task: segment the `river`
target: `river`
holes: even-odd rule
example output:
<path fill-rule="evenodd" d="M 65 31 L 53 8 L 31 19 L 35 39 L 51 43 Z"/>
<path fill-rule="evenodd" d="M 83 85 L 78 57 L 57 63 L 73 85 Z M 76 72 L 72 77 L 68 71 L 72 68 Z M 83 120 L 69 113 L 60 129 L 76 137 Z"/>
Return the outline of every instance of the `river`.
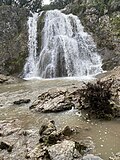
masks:
<path fill-rule="evenodd" d="M 82 81 L 78 79 L 63 78 L 61 79 L 57 78 L 59 79 L 53 79 L 51 80 L 47 79 L 45 80 L 43 79 L 26 81 L 17 84 L 1 85 L 0 88 L 0 120 L 10 120 L 19 119 L 21 123 L 21 127 L 24 129 L 35 129 L 40 127 L 40 125 L 46 121 L 51 120 L 51 119 L 55 120 L 56 125 L 59 129 L 64 127 L 67 125 L 74 128 L 75 127 L 79 129 L 80 130 L 79 134 L 74 135 L 72 138 L 77 141 L 81 140 L 90 139 L 93 141 L 93 146 L 95 146 L 94 153 L 97 154 L 101 155 L 101 157 L 105 160 L 110 159 L 107 157 L 109 157 L 116 153 L 120 151 L 120 119 L 109 121 L 88 120 L 84 120 L 82 115 L 78 114 L 78 110 L 72 110 L 64 112 L 59 113 L 55 113 L 43 114 L 31 112 L 29 109 L 30 104 L 40 95 L 40 93 L 42 93 L 52 88 L 71 88 L 80 87 L 82 83 Z M 22 98 L 29 98 L 31 99 L 31 103 L 20 106 L 13 105 L 14 100 L 18 100 Z"/>

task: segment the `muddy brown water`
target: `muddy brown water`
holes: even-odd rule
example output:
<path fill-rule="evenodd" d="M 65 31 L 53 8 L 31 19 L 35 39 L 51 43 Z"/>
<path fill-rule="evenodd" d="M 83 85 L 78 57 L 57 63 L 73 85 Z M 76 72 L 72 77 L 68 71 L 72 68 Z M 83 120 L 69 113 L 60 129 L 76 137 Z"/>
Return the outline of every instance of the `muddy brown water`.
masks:
<path fill-rule="evenodd" d="M 71 127 L 76 128 L 80 130 L 79 134 L 74 135 L 72 139 L 79 141 L 79 140 L 90 139 L 93 141 L 93 144 L 95 147 L 94 151 L 96 155 L 97 154 L 101 155 L 101 157 L 105 160 L 109 159 L 109 156 L 111 156 L 116 153 L 120 151 L 120 121 L 119 119 L 112 121 L 106 121 L 90 120 L 92 121 L 87 120 L 87 121 L 82 118 L 84 117 L 80 115 L 77 110 L 71 110 L 66 112 L 46 114 L 34 113 L 29 110 L 29 108 L 30 104 L 22 105 L 19 106 L 13 105 L 13 102 L 22 98 L 29 98 L 31 99 L 31 103 L 37 98 L 39 94 L 44 92 L 48 90 L 48 89 L 65 88 L 73 88 L 81 86 L 82 82 L 80 80 L 72 79 L 55 79 L 53 80 L 36 80 L 26 81 L 22 83 L 17 84 L 3 85 L 0 86 L 0 120 L 10 120 L 19 119 L 21 123 L 21 127 L 24 129 L 35 129 L 40 127 L 40 125 L 46 121 L 53 119 L 55 122 L 58 128 L 61 129 L 65 126 L 68 125 Z"/>

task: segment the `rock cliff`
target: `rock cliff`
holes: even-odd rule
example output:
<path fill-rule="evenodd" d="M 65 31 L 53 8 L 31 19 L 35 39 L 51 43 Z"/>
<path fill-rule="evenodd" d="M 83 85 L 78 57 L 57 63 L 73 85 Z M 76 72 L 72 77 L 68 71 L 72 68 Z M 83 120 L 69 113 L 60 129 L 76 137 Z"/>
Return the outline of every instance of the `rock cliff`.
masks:
<path fill-rule="evenodd" d="M 101 55 L 103 60 L 103 70 L 111 70 L 116 66 L 120 66 L 120 42 L 119 44 L 120 38 L 120 5 L 119 0 L 82 0 L 74 0 L 71 4 L 67 5 L 66 10 L 63 12 L 69 13 L 73 13 L 79 17 L 87 32 L 91 33 L 97 43 L 98 51 Z M 0 8 L 0 73 L 8 75 L 18 75 L 22 74 L 23 67 L 25 63 L 26 58 L 28 55 L 28 49 L 27 45 L 28 41 L 27 20 L 28 14 L 29 14 L 27 9 L 23 7 L 22 8 L 15 6 L 5 5 L 1 5 Z M 40 52 L 41 40 L 41 31 L 43 27 L 44 23 L 44 14 L 38 19 L 38 52 Z"/>
<path fill-rule="evenodd" d="M 107 70 L 111 70 L 112 69 L 116 66 L 119 66 L 120 64 L 120 42 L 119 44 L 120 38 L 120 5 L 119 0 L 83 0 L 85 1 L 79 0 L 74 0 L 73 3 L 69 4 L 66 8 L 66 12 L 68 13 L 72 13 L 80 17 L 81 20 L 84 26 L 87 31 L 92 33 L 94 38 L 96 42 L 98 47 L 98 51 L 99 51 L 102 57 L 103 61 L 103 69 Z"/>
<path fill-rule="evenodd" d="M 19 74 L 21 73 L 25 62 L 25 58 L 26 58 L 28 54 L 27 43 L 27 17 L 28 13 L 26 9 L 22 8 L 18 8 L 14 6 L 11 6 L 4 5 L 0 6 L 0 73 L 5 74 Z"/>

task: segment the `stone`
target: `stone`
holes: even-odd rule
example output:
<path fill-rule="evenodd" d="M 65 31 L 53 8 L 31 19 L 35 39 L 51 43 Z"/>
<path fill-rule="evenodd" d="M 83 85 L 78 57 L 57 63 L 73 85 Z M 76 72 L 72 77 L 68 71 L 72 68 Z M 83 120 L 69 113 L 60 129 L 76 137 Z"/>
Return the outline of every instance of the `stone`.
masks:
<path fill-rule="evenodd" d="M 26 158 L 29 159 L 30 158 L 31 159 L 35 159 L 36 160 L 37 159 L 42 160 L 46 159 L 44 160 L 50 160 L 50 157 L 48 151 L 46 147 L 42 147 L 41 145 L 37 145 L 27 156 L 26 154 Z"/>
<path fill-rule="evenodd" d="M 60 141 L 60 135 L 55 131 L 53 132 L 48 136 L 47 140 L 47 144 L 51 144 L 50 145 L 56 144 L 59 139 Z"/>
<path fill-rule="evenodd" d="M 83 156 L 82 160 L 104 160 L 100 158 L 101 157 L 95 156 L 92 154 L 88 154 L 85 156 Z"/>
<path fill-rule="evenodd" d="M 53 145 L 49 147 L 48 146 L 48 151 L 50 156 L 52 160 L 73 160 L 75 155 L 74 152 L 75 147 L 75 143 L 73 141 L 67 140 L 65 140 L 60 143 Z M 79 153 L 77 153 L 77 157 L 79 157 L 80 159 L 81 155 L 80 153 Z"/>
<path fill-rule="evenodd" d="M 8 84 L 17 83 L 23 80 L 20 79 L 12 76 L 8 76 L 1 74 L 0 74 L 0 84 Z"/>
<path fill-rule="evenodd" d="M 78 150 L 81 155 L 84 155 L 85 150 L 86 152 L 87 147 L 84 143 L 80 142 L 82 143 L 76 142 L 75 143 L 75 147 L 77 150 L 77 152 Z"/>
<path fill-rule="evenodd" d="M 59 91 L 51 92 L 53 91 L 49 92 L 50 91 L 46 92 L 40 95 L 36 101 L 34 102 L 33 103 L 30 107 L 31 110 L 34 110 L 38 112 L 42 112 L 46 113 L 53 112 L 59 112 L 69 110 L 73 108 L 71 107 L 75 107 L 74 103 L 72 103 L 70 99 L 67 96 L 67 95 L 66 91 Z"/>
<path fill-rule="evenodd" d="M 39 131 L 40 136 L 46 135 L 50 135 L 53 131 L 57 131 L 56 130 L 55 122 L 52 120 L 51 120 L 47 123 L 49 124 L 46 124 L 42 125 Z"/>
<path fill-rule="evenodd" d="M 41 136 L 48 127 L 47 125 L 42 125 L 39 130 L 39 135 Z"/>
<path fill-rule="evenodd" d="M 28 99 L 20 99 L 18 100 L 13 102 L 13 104 L 18 105 L 24 104 L 25 103 L 26 104 L 30 102 L 32 100 Z"/>
<path fill-rule="evenodd" d="M 119 152 L 114 155 L 110 157 L 109 156 L 109 160 L 120 160 L 120 152 Z"/>
<path fill-rule="evenodd" d="M 1 141 L 0 144 L 0 149 L 3 150 L 7 150 L 8 152 L 12 152 L 13 146 L 7 142 L 3 141 Z"/>
<path fill-rule="evenodd" d="M 40 143 L 50 144 L 54 144 L 58 142 L 56 141 L 60 138 L 57 138 L 60 136 L 58 136 L 55 124 L 56 123 L 52 120 L 51 120 L 47 123 L 49 124 L 44 124 L 40 127 L 39 132 L 40 137 L 39 142 Z"/>
<path fill-rule="evenodd" d="M 64 136 L 68 136 L 72 135 L 73 131 L 69 126 L 67 126 L 63 129 L 62 133 Z"/>

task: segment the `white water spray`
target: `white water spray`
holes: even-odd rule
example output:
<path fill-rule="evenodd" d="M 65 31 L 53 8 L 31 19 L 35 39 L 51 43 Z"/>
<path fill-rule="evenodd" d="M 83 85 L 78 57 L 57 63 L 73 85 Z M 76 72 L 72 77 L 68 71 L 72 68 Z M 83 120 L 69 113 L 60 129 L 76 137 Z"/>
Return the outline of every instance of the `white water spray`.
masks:
<path fill-rule="evenodd" d="M 78 77 L 91 75 L 95 75 L 101 72 L 102 72 L 101 65 L 102 65 L 100 56 L 97 53 L 96 45 L 95 44 L 92 38 L 88 33 L 84 32 L 84 29 L 78 17 L 71 14 L 70 15 L 66 15 L 62 13 L 58 10 L 50 10 L 52 11 L 47 11 L 45 17 L 45 22 L 44 27 L 42 33 L 42 47 L 41 52 L 40 52 L 37 57 L 37 22 L 38 16 L 34 13 L 32 19 L 28 20 L 29 28 L 29 46 L 28 44 L 29 50 L 29 56 L 24 68 L 24 72 L 25 78 L 35 77 L 35 76 L 44 78 L 63 77 L 74 77 L 72 76 Z"/>
<path fill-rule="evenodd" d="M 37 65 L 36 67 L 37 55 L 37 27 L 38 13 L 31 13 L 32 15 L 33 16 L 29 17 L 28 22 L 28 45 L 29 57 L 27 59 L 26 63 L 24 67 L 24 77 L 30 78 L 31 77 L 36 77 L 38 74 Z"/>

